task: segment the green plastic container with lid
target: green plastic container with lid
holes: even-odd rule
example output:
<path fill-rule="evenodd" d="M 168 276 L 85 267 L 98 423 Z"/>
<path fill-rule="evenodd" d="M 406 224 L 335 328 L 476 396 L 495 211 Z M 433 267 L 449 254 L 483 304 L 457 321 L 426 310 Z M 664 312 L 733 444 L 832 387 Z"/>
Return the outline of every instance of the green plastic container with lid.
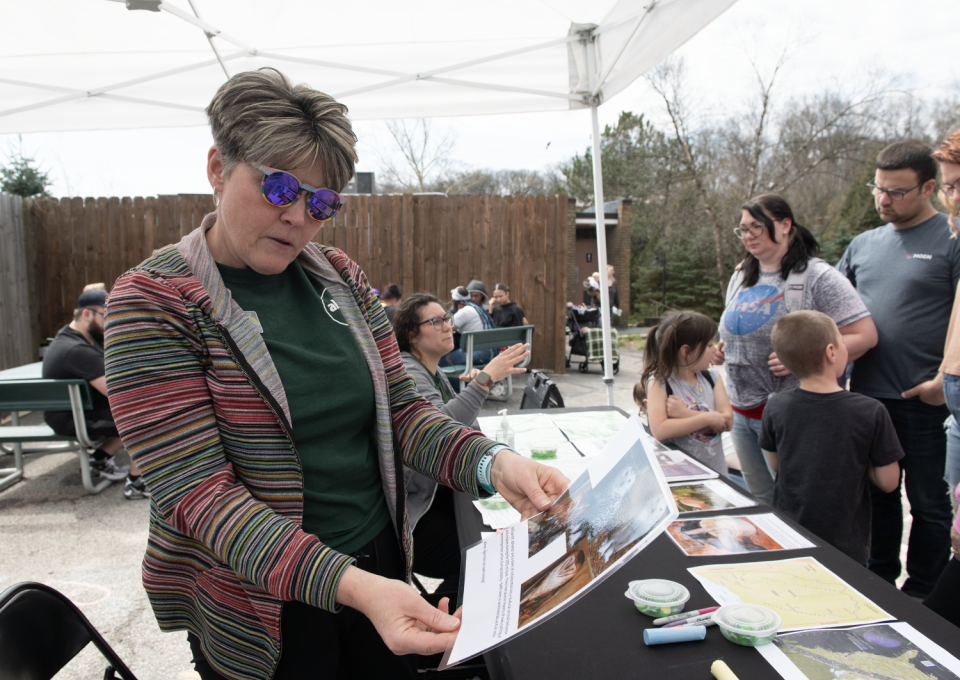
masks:
<path fill-rule="evenodd" d="M 684 606 L 690 597 L 689 591 L 682 585 L 673 581 L 658 579 L 649 579 L 630 582 L 625 596 L 633 601 L 636 607 L 640 612 L 653 617 L 661 617 L 682 612 Z"/>
<path fill-rule="evenodd" d="M 491 510 L 503 510 L 511 507 L 509 502 L 504 499 L 500 494 L 495 494 L 487 498 L 479 500 L 480 505 L 485 508 Z"/>
<path fill-rule="evenodd" d="M 557 458 L 557 446 L 535 446 L 531 448 L 531 458 L 534 460 L 552 460 Z"/>
<path fill-rule="evenodd" d="M 754 647 L 770 643 L 776 636 L 782 625 L 782 620 L 778 614 L 770 609 L 759 605 L 747 604 L 733 604 L 723 606 L 714 612 L 712 618 L 720 628 L 723 635 L 726 639 L 737 644 Z"/>

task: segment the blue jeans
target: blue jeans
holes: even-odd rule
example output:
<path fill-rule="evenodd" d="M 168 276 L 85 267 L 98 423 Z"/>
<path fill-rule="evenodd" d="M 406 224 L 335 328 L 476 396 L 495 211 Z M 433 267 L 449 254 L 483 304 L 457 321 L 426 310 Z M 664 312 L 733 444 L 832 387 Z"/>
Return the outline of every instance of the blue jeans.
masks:
<path fill-rule="evenodd" d="M 932 406 L 915 399 L 908 400 L 881 399 L 890 416 L 906 456 L 900 461 L 901 484 L 905 486 L 911 509 L 912 523 L 909 539 L 906 569 L 908 577 L 902 588 L 905 593 L 920 597 L 929 595 L 947 563 L 950 552 L 950 531 L 952 515 L 944 474 L 947 443 L 943 425 L 949 410 L 944 406 Z M 867 567 L 890 584 L 895 582 L 901 573 L 900 546 L 903 528 L 900 484 L 892 493 L 884 493 L 871 483 L 870 490 L 873 510 L 871 551 Z"/>
<path fill-rule="evenodd" d="M 949 374 L 944 374 L 943 381 L 946 405 L 952 415 L 947 430 L 947 444 L 945 478 L 950 489 L 951 499 L 953 499 L 957 487 L 960 482 L 960 427 L 957 420 L 960 415 L 960 376 Z"/>
<path fill-rule="evenodd" d="M 743 477 L 751 493 L 764 503 L 772 504 L 774 487 L 774 474 L 770 468 L 765 454 L 758 444 L 758 440 L 761 429 L 761 420 L 749 418 L 734 411 L 734 417 L 731 434 L 740 464 Z"/>

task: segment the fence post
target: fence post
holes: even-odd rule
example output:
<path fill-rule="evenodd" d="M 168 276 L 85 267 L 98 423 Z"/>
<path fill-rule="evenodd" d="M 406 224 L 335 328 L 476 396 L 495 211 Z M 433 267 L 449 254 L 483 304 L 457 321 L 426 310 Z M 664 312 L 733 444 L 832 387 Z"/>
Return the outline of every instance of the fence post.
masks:
<path fill-rule="evenodd" d="M 37 360 L 37 347 L 32 344 L 31 323 L 32 310 L 30 304 L 27 264 L 27 255 L 24 237 L 23 210 L 23 199 L 19 196 L 0 193 L 0 289 L 3 293 L 0 297 L 0 370 L 19 366 Z"/>

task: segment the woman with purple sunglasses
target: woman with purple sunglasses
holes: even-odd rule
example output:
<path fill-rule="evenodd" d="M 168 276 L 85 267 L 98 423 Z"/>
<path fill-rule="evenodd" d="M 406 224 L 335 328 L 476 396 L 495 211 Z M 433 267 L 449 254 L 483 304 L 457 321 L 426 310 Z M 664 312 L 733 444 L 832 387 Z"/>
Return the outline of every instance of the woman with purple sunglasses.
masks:
<path fill-rule="evenodd" d="M 333 218 L 344 202 L 339 194 L 354 173 L 356 140 L 343 105 L 303 84 L 295 86 L 273 69 L 237 74 L 221 87 L 207 109 L 214 139 L 206 164 L 217 208 L 186 238 L 157 252 L 116 281 L 106 312 L 106 380 L 116 424 L 152 495 L 150 532 L 143 567 L 144 584 L 161 629 L 187 631 L 195 666 L 202 679 L 283 680 L 329 674 L 338 677 L 416 677 L 416 654 L 433 654 L 452 646 L 460 622 L 445 599 L 434 609 L 409 586 L 414 547 L 405 515 L 404 464 L 441 484 L 482 497 L 498 491 L 526 517 L 546 508 L 568 485 L 564 477 L 451 420 L 419 395 L 405 369 L 387 316 L 362 271 L 340 250 L 311 243 L 322 221 Z"/>

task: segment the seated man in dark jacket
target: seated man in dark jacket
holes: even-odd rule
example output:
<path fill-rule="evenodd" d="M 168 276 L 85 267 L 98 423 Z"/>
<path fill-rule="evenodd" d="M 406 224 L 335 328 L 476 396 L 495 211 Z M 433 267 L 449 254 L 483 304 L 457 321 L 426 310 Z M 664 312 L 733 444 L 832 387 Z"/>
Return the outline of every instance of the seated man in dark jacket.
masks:
<path fill-rule="evenodd" d="M 71 323 L 61 329 L 45 352 L 43 359 L 42 377 L 48 379 L 85 379 L 92 387 L 93 409 L 84 412 L 87 432 L 91 438 L 107 437 L 93 454 L 91 468 L 103 478 L 113 480 L 126 479 L 124 495 L 127 499 L 145 498 L 150 496 L 134 463 L 129 469 L 116 465 L 113 455 L 123 447 L 109 406 L 105 374 L 103 339 L 104 335 L 104 314 L 107 295 L 100 284 L 90 284 L 80 296 Z M 44 421 L 60 436 L 76 436 L 76 429 L 71 411 L 49 411 L 44 413 Z"/>

